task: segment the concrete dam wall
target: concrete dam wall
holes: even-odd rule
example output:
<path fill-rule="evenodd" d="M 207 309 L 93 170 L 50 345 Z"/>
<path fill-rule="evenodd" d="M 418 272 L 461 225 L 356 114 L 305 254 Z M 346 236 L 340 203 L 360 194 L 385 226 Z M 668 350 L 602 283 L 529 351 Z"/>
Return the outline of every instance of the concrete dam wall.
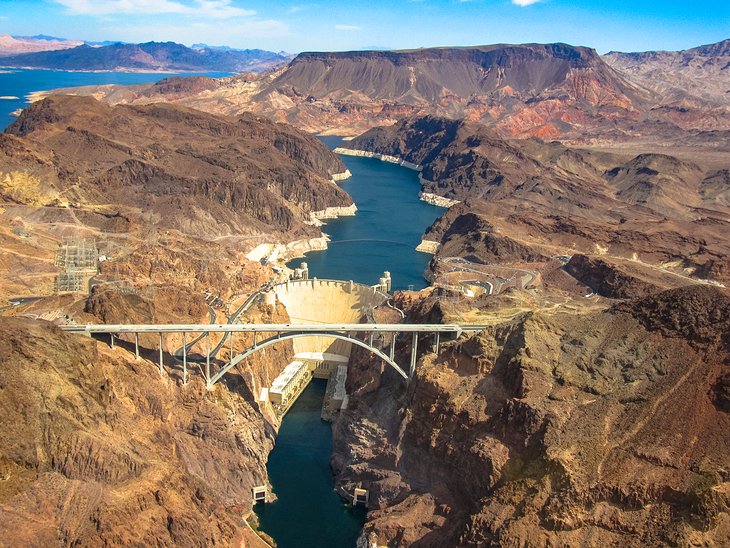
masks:
<path fill-rule="evenodd" d="M 372 318 L 372 309 L 385 303 L 389 299 L 386 294 L 369 286 L 348 281 L 307 279 L 305 280 L 296 280 L 274 286 L 272 290 L 278 299 L 286 308 L 292 324 L 360 323 L 363 318 Z M 349 357 L 351 349 L 350 343 L 325 337 L 307 337 L 294 339 L 294 350 L 296 354 L 303 353 L 319 352 Z"/>

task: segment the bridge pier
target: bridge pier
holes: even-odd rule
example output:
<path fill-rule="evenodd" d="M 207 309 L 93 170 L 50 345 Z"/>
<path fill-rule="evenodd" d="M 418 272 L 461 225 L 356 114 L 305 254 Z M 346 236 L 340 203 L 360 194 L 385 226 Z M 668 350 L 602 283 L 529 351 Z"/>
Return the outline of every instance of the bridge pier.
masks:
<path fill-rule="evenodd" d="M 418 336 L 418 332 L 413 332 L 411 351 L 410 367 L 409 372 L 409 380 L 413 380 L 412 379 L 415 373 L 416 362 L 417 356 Z"/>
<path fill-rule="evenodd" d="M 230 332 L 229 335 L 230 339 L 229 344 L 230 342 L 230 355 L 229 359 L 232 359 L 234 355 L 234 332 Z"/>
<path fill-rule="evenodd" d="M 183 385 L 187 385 L 187 353 L 186 334 L 187 333 L 183 332 Z"/>
<path fill-rule="evenodd" d="M 213 387 L 210 383 L 211 374 L 210 376 L 210 333 L 206 331 L 206 371 L 205 376 L 206 386 L 209 390 Z"/>
<path fill-rule="evenodd" d="M 139 347 L 139 334 L 137 333 L 135 333 L 135 358 L 138 359 L 140 358 Z"/>
<path fill-rule="evenodd" d="M 160 376 L 164 376 L 163 352 L 163 336 L 161 332 L 159 335 L 159 366 Z"/>
<path fill-rule="evenodd" d="M 438 356 L 439 351 L 440 337 L 440 332 L 437 331 L 435 334 L 435 352 Z"/>

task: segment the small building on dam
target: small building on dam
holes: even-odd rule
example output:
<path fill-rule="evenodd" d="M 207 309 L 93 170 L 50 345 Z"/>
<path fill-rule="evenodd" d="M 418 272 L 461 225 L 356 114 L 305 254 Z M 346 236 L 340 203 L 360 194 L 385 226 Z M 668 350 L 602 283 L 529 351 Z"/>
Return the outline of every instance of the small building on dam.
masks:
<path fill-rule="evenodd" d="M 300 278 L 276 285 L 265 295 L 265 302 L 275 305 L 276 299 L 285 306 L 292 324 L 316 325 L 321 324 L 349 324 L 373 322 L 375 309 L 388 303 L 390 297 L 387 292 L 390 288 L 390 275 L 386 272 L 377 285 L 370 286 L 349 281 Z M 323 416 L 329 416 L 347 406 L 347 397 L 345 387 L 348 365 L 352 346 L 350 342 L 323 336 L 302 336 L 293 339 L 294 354 L 292 360 L 268 388 L 263 388 L 260 397 L 261 402 L 268 402 L 279 417 L 284 415 L 313 378 L 329 379 L 323 410 Z"/>

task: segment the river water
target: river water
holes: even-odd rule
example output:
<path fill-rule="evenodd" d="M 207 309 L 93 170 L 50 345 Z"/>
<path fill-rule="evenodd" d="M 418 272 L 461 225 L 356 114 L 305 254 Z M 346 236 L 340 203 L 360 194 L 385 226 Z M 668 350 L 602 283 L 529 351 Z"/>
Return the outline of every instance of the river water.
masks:
<path fill-rule="evenodd" d="M 415 251 L 425 230 L 444 210 L 418 200 L 420 185 L 416 172 L 396 165 L 369 158 L 342 156 L 343 161 L 354 176 L 340 184 L 352 197 L 358 208 L 357 215 L 329 221 L 323 230 L 332 238 L 327 251 L 307 253 L 306 259 L 311 277 L 351 280 L 370 285 L 377 283 L 384 270 L 390 270 L 393 281 L 393 289 L 422 288 L 428 284 L 422 275 L 430 259 L 429 255 Z M 326 381 L 313 380 L 284 418 L 267 466 L 270 481 L 279 501 L 255 507 L 261 529 L 273 537 L 281 548 L 344 548 L 353 547 L 365 521 L 366 511 L 341 500 L 334 490 L 334 481 L 329 464 L 332 447 L 332 432 L 330 424 L 319 419 Z M 333 149 L 343 141 L 336 137 L 322 137 L 323 141 Z M 302 259 L 290 261 L 289 267 L 297 267 Z"/>
<path fill-rule="evenodd" d="M 332 433 L 330 424 L 320 419 L 321 409 L 327 381 L 314 378 L 286 415 L 278 434 L 275 447 L 271 453 L 267 464 L 268 474 L 274 490 L 279 499 L 276 503 L 255 506 L 261 528 L 273 537 L 280 548 L 330 547 L 343 548 L 354 546 L 365 519 L 366 511 L 341 500 L 334 490 L 334 480 L 329 465 L 332 446 Z"/>

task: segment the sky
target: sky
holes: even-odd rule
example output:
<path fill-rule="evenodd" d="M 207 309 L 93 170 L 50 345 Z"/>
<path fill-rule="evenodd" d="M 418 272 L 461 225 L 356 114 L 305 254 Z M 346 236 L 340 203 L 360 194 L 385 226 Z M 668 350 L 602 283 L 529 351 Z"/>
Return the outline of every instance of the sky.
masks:
<path fill-rule="evenodd" d="M 289 52 L 411 48 L 454 45 L 539 42 L 562 42 L 596 48 L 599 52 L 685 49 L 730 38 L 730 1 L 590 0 L 315 0 L 311 3 L 300 0 L 0 0 L 0 34 L 25 35 L 41 34 L 91 41 L 115 40 L 128 42 L 173 41 L 189 45 L 196 43 Z"/>

